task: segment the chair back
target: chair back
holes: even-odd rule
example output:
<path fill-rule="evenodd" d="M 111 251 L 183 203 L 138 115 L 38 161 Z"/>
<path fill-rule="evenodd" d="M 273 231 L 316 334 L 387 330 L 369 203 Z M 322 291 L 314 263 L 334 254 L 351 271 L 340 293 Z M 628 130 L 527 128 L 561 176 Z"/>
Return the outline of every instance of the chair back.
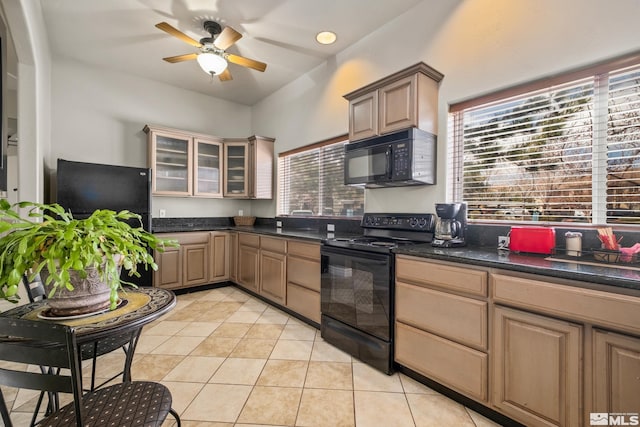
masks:
<path fill-rule="evenodd" d="M 0 368 L 0 384 L 11 387 L 54 392 L 72 393 L 74 398 L 76 419 L 78 427 L 82 426 L 82 415 L 81 408 L 82 388 L 80 362 L 74 329 L 68 326 L 49 322 L 5 317 L 0 316 L 0 361 L 17 362 L 12 364 L 3 364 Z M 47 368 L 30 371 L 25 370 L 23 364 L 30 364 Z"/>
<path fill-rule="evenodd" d="M 46 291 L 43 283 L 39 273 L 32 279 L 34 280 L 29 280 L 29 274 L 25 274 L 23 277 L 23 283 L 26 289 L 27 295 L 30 302 L 43 301 L 46 297 Z"/>

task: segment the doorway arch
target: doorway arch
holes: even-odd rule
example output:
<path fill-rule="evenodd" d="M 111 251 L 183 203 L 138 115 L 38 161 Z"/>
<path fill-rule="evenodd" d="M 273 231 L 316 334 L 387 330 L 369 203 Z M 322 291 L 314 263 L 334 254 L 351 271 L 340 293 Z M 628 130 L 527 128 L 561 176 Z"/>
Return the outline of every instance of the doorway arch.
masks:
<path fill-rule="evenodd" d="M 18 200 L 44 201 L 47 177 L 46 172 L 49 168 L 49 160 L 51 132 L 51 58 L 41 8 L 39 2 L 20 0 L 2 0 L 2 7 L 7 28 L 13 40 L 18 61 L 17 67 L 18 75 L 17 89 L 18 119 Z"/>

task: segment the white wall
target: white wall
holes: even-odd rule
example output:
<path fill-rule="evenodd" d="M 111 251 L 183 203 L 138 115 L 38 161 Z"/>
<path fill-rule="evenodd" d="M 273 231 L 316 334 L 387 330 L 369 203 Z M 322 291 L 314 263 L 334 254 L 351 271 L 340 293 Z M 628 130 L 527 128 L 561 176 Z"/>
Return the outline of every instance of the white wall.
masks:
<path fill-rule="evenodd" d="M 253 126 L 255 133 L 275 136 L 276 140 L 276 153 L 346 133 L 348 128 L 348 105 L 342 95 L 422 60 L 445 75 L 440 87 L 439 103 L 438 184 L 432 187 L 412 187 L 366 190 L 365 209 L 369 211 L 410 212 L 434 212 L 434 202 L 446 200 L 446 169 L 447 113 L 449 103 L 458 101 L 640 49 L 640 39 L 637 28 L 640 15 L 640 3 L 636 0 L 619 0 L 612 2 L 597 0 L 458 0 L 439 1 L 425 0 L 414 8 L 342 52 L 330 61 L 278 91 L 253 107 Z M 276 200 L 254 204 L 253 214 L 272 217 L 276 212 Z"/>
<path fill-rule="evenodd" d="M 15 47 L 17 57 L 18 93 L 17 111 L 18 123 L 18 132 L 21 143 L 18 148 L 19 156 L 18 179 L 19 185 L 18 200 L 44 201 L 46 161 L 50 150 L 51 108 L 50 83 L 51 63 L 50 54 L 40 4 L 31 0 L 8 1 L 2 0 L 2 6 Z"/>
<path fill-rule="evenodd" d="M 79 63 L 61 59 L 54 59 L 52 77 L 52 104 L 51 163 L 55 167 L 57 157 L 69 160 L 140 167 L 147 167 L 147 136 L 142 130 L 145 124 L 154 124 L 224 137 L 245 137 L 251 135 L 251 112 L 249 107 L 125 74 L 96 68 Z M 246 201 L 165 197 L 153 197 L 153 215 L 158 216 L 159 209 L 165 209 L 167 217 L 233 216 L 239 208 L 250 214 L 250 203 Z"/>

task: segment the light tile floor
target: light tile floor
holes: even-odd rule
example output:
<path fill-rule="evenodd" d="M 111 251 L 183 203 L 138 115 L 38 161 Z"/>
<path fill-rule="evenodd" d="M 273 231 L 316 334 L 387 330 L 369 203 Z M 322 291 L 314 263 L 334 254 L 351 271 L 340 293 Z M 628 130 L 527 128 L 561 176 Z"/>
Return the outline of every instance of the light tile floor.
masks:
<path fill-rule="evenodd" d="M 489 427 L 497 424 L 402 374 L 385 375 L 323 341 L 318 330 L 232 286 L 180 295 L 176 308 L 162 318 L 145 327 L 138 345 L 132 368 L 133 379 L 159 381 L 169 387 L 173 396 L 173 407 L 181 416 L 183 427 L 276 426 L 354 426 L 361 427 L 422 426 Z M 27 426 L 37 399 L 37 392 L 3 388 L 15 426 Z M 120 369 L 124 359 L 124 353 L 116 352 L 101 357 L 98 362 L 98 377 L 107 378 Z M 175 425 L 170 416 L 164 424 L 168 427 Z"/>

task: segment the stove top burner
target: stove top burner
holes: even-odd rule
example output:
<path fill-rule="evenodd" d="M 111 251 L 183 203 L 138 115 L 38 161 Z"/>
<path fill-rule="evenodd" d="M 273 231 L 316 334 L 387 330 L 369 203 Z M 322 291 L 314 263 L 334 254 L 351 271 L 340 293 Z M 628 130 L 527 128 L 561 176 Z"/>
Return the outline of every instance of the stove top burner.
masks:
<path fill-rule="evenodd" d="M 350 248 L 368 251 L 381 252 L 388 252 L 399 246 L 411 245 L 419 242 L 403 239 L 395 239 L 389 238 L 385 239 L 363 236 L 352 238 L 334 238 L 326 240 L 325 243 L 330 246 L 336 246 L 346 248 Z"/>
<path fill-rule="evenodd" d="M 432 240 L 435 221 L 434 215 L 430 214 L 372 214 L 366 213 L 363 218 L 361 224 L 363 231 L 363 235 L 351 237 L 338 237 L 325 240 L 326 245 L 365 251 L 387 253 L 399 246 L 428 242 Z"/>

